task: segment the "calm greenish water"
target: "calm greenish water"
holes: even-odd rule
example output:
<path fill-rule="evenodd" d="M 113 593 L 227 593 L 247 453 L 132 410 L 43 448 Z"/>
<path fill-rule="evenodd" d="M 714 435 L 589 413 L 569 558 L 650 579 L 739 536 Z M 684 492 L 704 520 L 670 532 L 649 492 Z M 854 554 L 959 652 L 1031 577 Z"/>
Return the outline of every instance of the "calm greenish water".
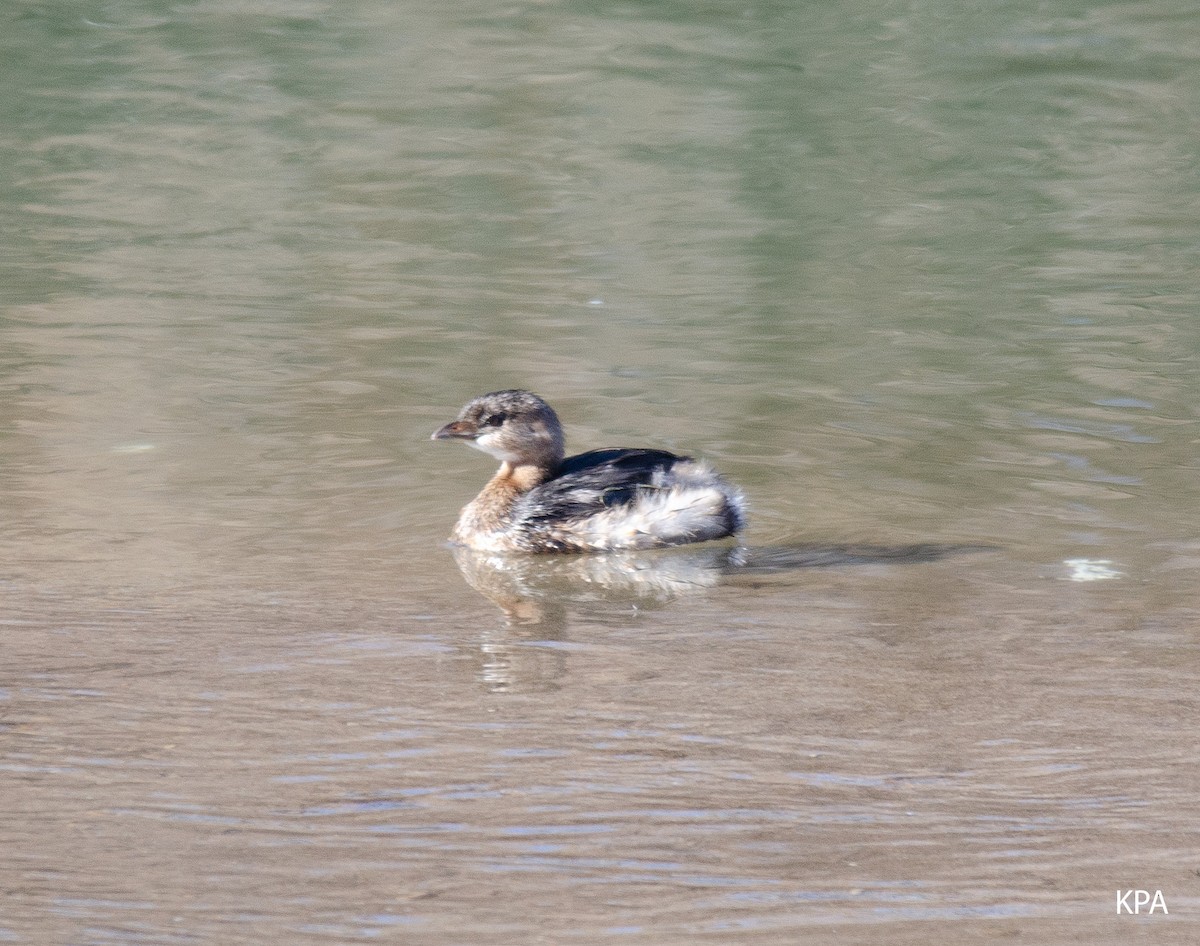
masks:
<path fill-rule="evenodd" d="M 488 3 L 11 1 L 0 10 L 0 490 L 0 587 L 9 603 L 0 702 L 12 721 L 0 879 L 17 900 L 0 918 L 0 941 L 35 943 L 477 942 L 794 943 L 806 932 L 850 944 L 885 923 L 889 943 L 1006 935 L 1121 942 L 1111 903 L 1118 888 L 1163 887 L 1173 916 L 1198 908 L 1179 817 L 1200 801 L 1181 760 L 1193 751 L 1200 490 L 1197 476 L 1200 12 L 1181 0 L 1116 3 Z M 458 510 L 491 472 L 483 456 L 427 440 L 474 393 L 532 387 L 559 408 L 574 448 L 647 444 L 708 456 L 751 497 L 750 547 L 972 544 L 992 552 L 727 579 L 706 560 L 503 566 L 455 561 L 443 543 Z"/>

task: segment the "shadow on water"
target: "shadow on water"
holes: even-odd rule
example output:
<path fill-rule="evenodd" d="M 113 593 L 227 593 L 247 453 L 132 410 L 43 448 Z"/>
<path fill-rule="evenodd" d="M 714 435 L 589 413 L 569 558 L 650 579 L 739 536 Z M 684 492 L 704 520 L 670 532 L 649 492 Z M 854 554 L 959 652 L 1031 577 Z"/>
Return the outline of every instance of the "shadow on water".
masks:
<path fill-rule="evenodd" d="M 917 543 L 897 545 L 855 544 L 803 544 L 759 547 L 715 546 L 652 551 L 560 556 L 479 553 L 462 547 L 454 550 L 455 560 L 469 585 L 498 605 L 512 624 L 539 624 L 546 602 L 577 603 L 612 601 L 642 605 L 663 604 L 682 596 L 700 593 L 743 576 L 771 575 L 807 569 L 872 565 L 915 565 L 937 561 L 955 555 L 992 550 L 992 546 L 942 543 Z"/>
<path fill-rule="evenodd" d="M 701 593 L 744 577 L 773 575 L 808 569 L 873 565 L 915 565 L 937 561 L 950 556 L 990 550 L 992 546 L 936 543 L 917 543 L 900 545 L 849 544 L 807 544 L 755 547 L 733 546 L 562 556 L 479 553 L 462 547 L 454 550 L 455 560 L 469 585 L 500 607 L 510 625 L 534 625 L 544 623 L 555 606 L 609 602 L 645 607 L 660 606 L 681 597 Z"/>
<path fill-rule="evenodd" d="M 883 544 L 809 544 L 759 547 L 725 546 L 690 547 L 646 552 L 618 552 L 589 555 L 531 555 L 482 553 L 459 547 L 454 549 L 454 557 L 468 585 L 499 607 L 504 616 L 503 625 L 484 631 L 480 646 L 480 679 L 492 690 L 554 689 L 565 668 L 565 652 L 559 645 L 566 641 L 571 614 L 577 611 L 597 620 L 614 607 L 622 613 L 657 609 L 683 597 L 701 595 L 723 585 L 735 585 L 746 579 L 778 575 L 810 569 L 874 565 L 908 566 L 929 563 L 958 555 L 991 550 L 991 546 L 941 543 Z"/>
<path fill-rule="evenodd" d="M 974 544 L 928 543 L 912 543 L 896 545 L 870 544 L 804 544 L 750 548 L 739 547 L 728 550 L 727 559 L 721 569 L 723 575 L 766 574 L 802 569 L 862 565 L 911 565 L 929 563 L 956 555 L 995 550 L 994 546 Z"/>

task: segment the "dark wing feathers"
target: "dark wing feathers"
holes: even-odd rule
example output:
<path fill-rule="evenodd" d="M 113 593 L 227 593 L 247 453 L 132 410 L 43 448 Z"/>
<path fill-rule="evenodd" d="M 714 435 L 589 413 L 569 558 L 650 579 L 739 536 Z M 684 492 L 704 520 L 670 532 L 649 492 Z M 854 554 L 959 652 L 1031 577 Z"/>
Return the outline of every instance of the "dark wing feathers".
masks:
<path fill-rule="evenodd" d="M 570 457 L 564 460 L 552 482 L 568 476 L 583 475 L 620 478 L 633 480 L 642 477 L 648 480 L 654 471 L 670 468 L 675 463 L 691 460 L 662 450 L 635 448 L 609 448 L 590 451 Z"/>
<path fill-rule="evenodd" d="M 528 504 L 531 519 L 549 519 L 584 515 L 596 512 L 599 508 L 623 505 L 631 501 L 639 488 L 650 485 L 656 472 L 670 469 L 673 465 L 691 459 L 660 450 L 611 448 L 591 451 L 568 458 L 564 461 L 555 477 L 534 488 L 522 499 Z"/>

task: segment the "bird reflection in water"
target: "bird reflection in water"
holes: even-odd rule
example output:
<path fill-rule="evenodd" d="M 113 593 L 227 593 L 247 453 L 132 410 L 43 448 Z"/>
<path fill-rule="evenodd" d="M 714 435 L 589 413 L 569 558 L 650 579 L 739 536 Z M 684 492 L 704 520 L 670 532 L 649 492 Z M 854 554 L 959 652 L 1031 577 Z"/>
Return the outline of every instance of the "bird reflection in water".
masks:
<path fill-rule="evenodd" d="M 911 565 L 932 562 L 957 554 L 988 550 L 988 546 L 932 543 L 896 545 L 826 544 L 754 547 L 738 546 L 699 546 L 649 551 L 626 551 L 587 555 L 548 555 L 481 552 L 457 545 L 451 550 L 465 580 L 475 590 L 493 602 L 504 615 L 504 625 L 485 633 L 481 646 L 481 681 L 495 691 L 554 689 L 565 668 L 567 628 L 572 611 L 585 613 L 594 620 L 614 611 L 627 616 L 631 610 L 654 610 L 686 596 L 702 594 L 724 584 L 742 584 L 755 579 L 808 569 L 865 565 Z"/>

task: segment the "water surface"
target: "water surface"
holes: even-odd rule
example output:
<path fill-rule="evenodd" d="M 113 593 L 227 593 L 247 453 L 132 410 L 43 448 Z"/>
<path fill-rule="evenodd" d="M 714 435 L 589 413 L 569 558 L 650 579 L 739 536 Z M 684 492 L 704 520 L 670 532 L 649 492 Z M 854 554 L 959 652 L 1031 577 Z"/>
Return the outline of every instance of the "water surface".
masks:
<path fill-rule="evenodd" d="M 984 941 L 1191 941 L 1196 899 L 1197 459 L 1198 21 L 1189 4 L 495 4 L 113 2 L 10 5 L 1 16 L 0 201 L 8 236 L 0 262 L 0 590 L 0 734 L 1 941 L 24 943 L 735 943 Z M 574 448 L 647 444 L 709 457 L 751 497 L 751 553 L 806 568 L 728 568 L 729 550 L 578 562 L 473 560 L 444 544 L 455 513 L 490 473 L 485 456 L 427 439 L 471 395 L 510 385 L 534 388 L 559 408 Z M 1118 890 L 1161 888 L 1171 915 L 1117 916 Z"/>

